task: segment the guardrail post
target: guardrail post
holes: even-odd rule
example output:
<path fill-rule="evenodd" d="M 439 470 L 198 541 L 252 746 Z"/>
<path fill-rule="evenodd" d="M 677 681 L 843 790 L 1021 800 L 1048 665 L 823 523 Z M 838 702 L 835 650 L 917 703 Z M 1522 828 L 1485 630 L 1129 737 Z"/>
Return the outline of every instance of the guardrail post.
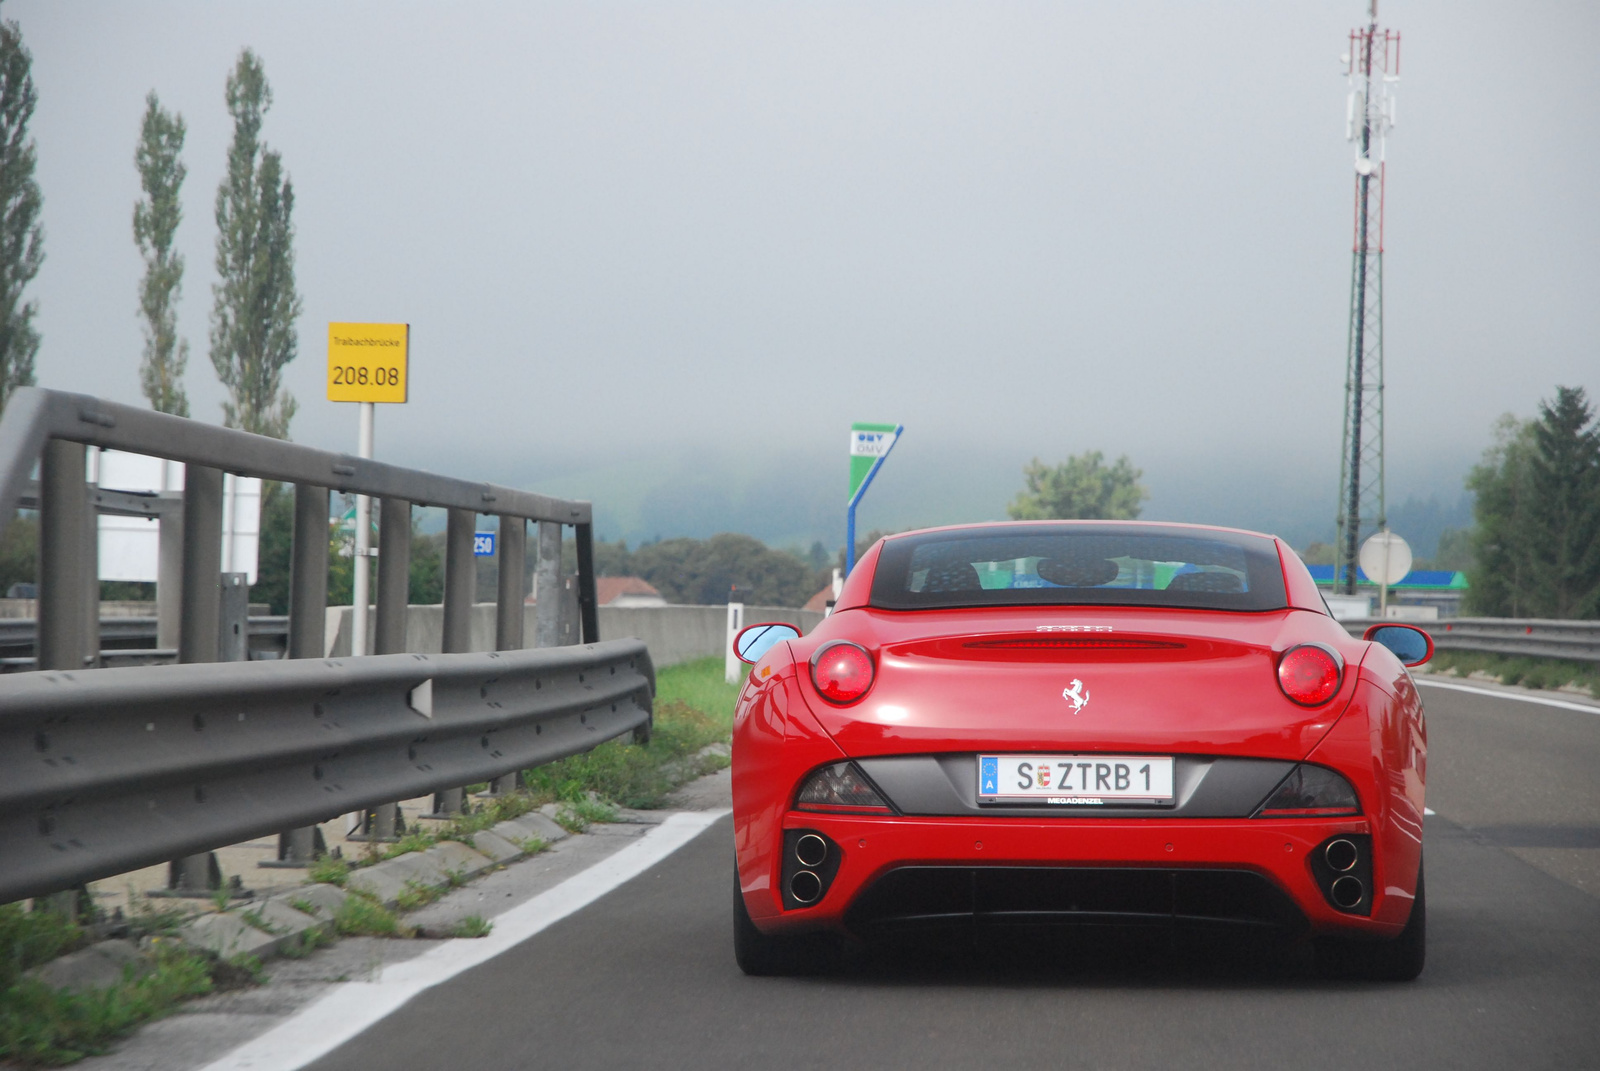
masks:
<path fill-rule="evenodd" d="M 86 602 L 82 555 L 85 523 L 89 513 L 87 488 L 85 484 L 85 449 L 81 444 L 52 439 L 47 442 L 41 458 L 39 569 L 35 663 L 39 670 L 81 670 L 85 663 L 84 606 Z M 35 906 L 75 921 L 85 901 L 84 890 L 76 888 L 39 898 Z"/>
<path fill-rule="evenodd" d="M 526 542 L 526 520 L 520 517 L 501 516 L 497 541 L 498 569 L 496 637 L 496 651 L 520 650 L 523 645 L 525 595 L 523 583 Z M 520 773 L 514 772 L 491 780 L 489 794 L 496 797 L 513 791 L 519 786 Z"/>
<path fill-rule="evenodd" d="M 406 622 L 409 588 L 411 503 L 402 499 L 385 498 L 380 501 L 379 526 L 379 547 L 374 638 L 374 655 L 404 653 L 406 645 Z M 404 823 L 397 803 L 379 804 L 363 813 L 362 829 L 346 838 L 351 840 L 393 842 L 404 832 Z"/>
<path fill-rule="evenodd" d="M 561 566 L 561 524 L 541 520 L 538 524 L 538 543 L 534 582 L 534 591 L 536 599 L 535 647 L 560 646 L 560 610 L 562 599 Z"/>
<path fill-rule="evenodd" d="M 406 648 L 407 607 L 409 590 L 411 519 L 411 503 L 402 499 L 386 498 L 380 502 L 379 557 L 374 654 L 404 653 Z"/>
<path fill-rule="evenodd" d="M 329 492 L 327 488 L 308 484 L 296 484 L 295 489 L 295 504 L 289 613 L 288 658 L 323 658 L 325 653 L 326 614 L 330 535 L 329 530 Z"/>
<path fill-rule="evenodd" d="M 217 662 L 221 651 L 221 545 L 223 526 L 223 472 L 212 467 L 190 464 L 185 467 L 185 486 L 183 502 L 183 560 L 178 662 L 187 664 Z M 221 886 L 220 868 L 213 853 L 207 852 L 178 859 L 169 864 L 168 896 L 205 896 Z"/>
<path fill-rule="evenodd" d="M 157 621 L 156 647 L 165 650 L 175 650 L 179 647 L 181 630 L 181 594 L 183 570 L 183 515 L 181 511 L 168 509 L 161 512 L 158 519 L 158 559 L 156 601 Z"/>
<path fill-rule="evenodd" d="M 473 539 L 475 528 L 475 514 L 465 509 L 452 509 L 448 512 L 444 563 L 445 571 L 443 599 L 442 648 L 443 653 L 466 652 L 470 647 L 470 615 L 476 587 L 476 567 L 473 552 Z M 464 810 L 465 789 L 456 787 L 435 792 L 431 817 L 448 818 Z"/>
<path fill-rule="evenodd" d="M 35 661 L 39 669 L 78 670 L 85 666 L 83 549 L 84 529 L 89 510 L 85 480 L 85 448 L 80 444 L 53 438 L 46 443 L 41 460 L 38 619 Z"/>
<path fill-rule="evenodd" d="M 219 596 L 219 646 L 218 661 L 225 662 L 248 661 L 249 590 L 246 573 L 221 573 Z"/>
<path fill-rule="evenodd" d="M 581 643 L 594 643 L 600 641 L 597 607 L 597 595 L 593 561 L 593 545 L 592 524 L 577 524 L 575 528 L 575 535 L 578 590 L 577 594 L 581 626 Z"/>
<path fill-rule="evenodd" d="M 503 651 L 523 648 L 525 597 L 524 577 L 527 521 L 522 517 L 502 516 L 500 520 L 498 539 L 498 568 L 496 649 Z"/>
<path fill-rule="evenodd" d="M 327 488 L 310 484 L 296 484 L 291 567 L 287 658 L 323 658 L 325 650 L 329 533 L 329 492 Z M 308 867 L 327 850 L 319 826 L 313 825 L 280 832 L 277 859 L 258 861 L 260 867 Z"/>
<path fill-rule="evenodd" d="M 85 667 L 99 667 L 101 662 L 99 559 L 98 561 L 98 510 L 94 503 L 90 487 L 86 480 L 82 550 L 82 598 L 84 661 Z M 92 461 L 93 481 L 98 484 L 99 450 L 85 449 L 86 461 Z"/>

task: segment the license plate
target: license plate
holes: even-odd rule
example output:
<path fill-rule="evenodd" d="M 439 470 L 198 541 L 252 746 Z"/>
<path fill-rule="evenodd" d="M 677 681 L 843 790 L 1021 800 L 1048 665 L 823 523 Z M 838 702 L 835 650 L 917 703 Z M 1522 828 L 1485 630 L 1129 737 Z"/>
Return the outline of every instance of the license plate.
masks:
<path fill-rule="evenodd" d="M 978 756 L 978 799 L 979 803 L 1024 802 L 1051 805 L 1089 806 L 1128 803 L 1165 804 L 1173 803 L 1173 759 L 1169 756 L 1140 756 L 1089 754 L 991 754 Z"/>

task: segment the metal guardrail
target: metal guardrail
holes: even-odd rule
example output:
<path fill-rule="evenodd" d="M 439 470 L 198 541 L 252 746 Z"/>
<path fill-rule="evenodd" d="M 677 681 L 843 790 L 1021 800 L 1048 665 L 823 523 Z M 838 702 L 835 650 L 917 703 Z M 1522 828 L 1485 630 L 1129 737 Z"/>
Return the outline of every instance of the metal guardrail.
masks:
<path fill-rule="evenodd" d="M 14 674 L 0 681 L 0 903 L 49 892 L 381 803 L 495 777 L 582 752 L 608 739 L 649 725 L 655 672 L 643 642 L 619 640 L 583 646 L 494 653 L 293 660 Z"/>
<path fill-rule="evenodd" d="M 35 671 L 0 676 L 0 901 L 64 889 L 83 881 L 279 829 L 281 863 L 305 866 L 316 850 L 313 822 L 350 809 L 365 809 L 380 840 L 394 830 L 396 800 L 437 789 L 436 813 L 460 810 L 463 784 L 493 776 L 495 792 L 511 787 L 510 773 L 569 754 L 648 722 L 652 681 L 649 657 L 637 640 L 599 646 L 590 504 L 393 466 L 71 393 L 21 387 L 0 415 L 0 534 L 23 508 L 38 508 L 40 523 Z M 294 505 L 285 661 L 248 661 L 247 594 L 240 574 L 221 574 L 224 472 L 293 484 Z M 161 532 L 155 646 L 181 665 L 103 668 L 102 640 L 118 645 L 139 625 L 99 618 L 96 514 L 153 515 Z M 332 490 L 371 496 L 380 504 L 373 655 L 331 661 L 324 657 Z M 447 509 L 441 657 L 405 654 L 412 509 L 419 506 Z M 182 495 L 132 495 L 86 482 L 86 450 L 92 446 L 184 463 Z M 574 526 L 581 647 L 560 647 L 559 598 L 539 599 L 534 651 L 524 651 L 525 568 L 529 521 L 537 523 L 535 579 L 540 592 L 561 590 L 562 525 Z M 499 518 L 495 655 L 468 655 L 476 580 L 473 539 L 479 513 Z M 174 881 L 185 892 L 205 891 L 205 856 L 175 860 Z M 419 684 L 438 693 L 434 717 L 427 716 Z"/>
<path fill-rule="evenodd" d="M 176 661 L 176 649 L 159 647 L 159 621 L 153 616 L 116 616 L 100 618 L 99 626 L 100 664 L 105 665 L 115 661 L 122 664 L 160 664 Z M 37 638 L 37 622 L 30 618 L 0 618 L 0 674 L 37 669 L 33 653 Z M 284 614 L 248 617 L 248 645 L 251 659 L 286 657 L 289 619 Z"/>
<path fill-rule="evenodd" d="M 1488 652 L 1508 655 L 1554 658 L 1576 661 L 1600 662 L 1600 621 L 1545 619 L 1458 618 L 1435 621 L 1415 622 L 1397 622 L 1380 619 L 1356 619 L 1342 622 L 1353 635 L 1359 636 L 1371 625 L 1387 623 L 1410 623 L 1422 628 L 1431 635 L 1438 649 Z"/>

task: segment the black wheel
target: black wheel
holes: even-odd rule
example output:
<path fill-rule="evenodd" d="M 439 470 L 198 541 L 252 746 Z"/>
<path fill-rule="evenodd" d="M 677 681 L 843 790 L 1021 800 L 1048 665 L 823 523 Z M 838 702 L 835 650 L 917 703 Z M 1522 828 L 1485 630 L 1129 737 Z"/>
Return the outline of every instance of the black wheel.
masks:
<path fill-rule="evenodd" d="M 1410 917 L 1405 928 L 1398 937 L 1390 940 L 1367 941 L 1324 939 L 1319 942 L 1317 952 L 1319 966 L 1334 976 L 1375 981 L 1411 981 L 1419 976 L 1424 967 L 1426 955 L 1426 900 L 1423 868 L 1419 862 L 1416 892 Z"/>
<path fill-rule="evenodd" d="M 751 921 L 744 899 L 735 866 L 733 885 L 733 942 L 736 962 L 745 975 L 766 976 L 814 973 L 827 967 L 831 961 L 832 948 L 826 935 L 810 935 L 791 937 L 770 936 L 762 933 Z"/>

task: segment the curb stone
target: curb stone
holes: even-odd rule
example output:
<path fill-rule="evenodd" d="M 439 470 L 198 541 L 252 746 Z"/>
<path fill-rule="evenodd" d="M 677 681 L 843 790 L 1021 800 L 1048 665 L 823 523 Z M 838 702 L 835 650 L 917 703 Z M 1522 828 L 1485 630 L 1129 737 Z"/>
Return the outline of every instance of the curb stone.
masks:
<path fill-rule="evenodd" d="M 108 988 L 120 982 L 131 967 L 134 976 L 146 974 L 153 968 L 151 962 L 132 941 L 120 938 L 102 941 L 40 965 L 26 972 L 25 977 L 38 981 L 51 988 L 80 993 L 95 989 Z"/>

